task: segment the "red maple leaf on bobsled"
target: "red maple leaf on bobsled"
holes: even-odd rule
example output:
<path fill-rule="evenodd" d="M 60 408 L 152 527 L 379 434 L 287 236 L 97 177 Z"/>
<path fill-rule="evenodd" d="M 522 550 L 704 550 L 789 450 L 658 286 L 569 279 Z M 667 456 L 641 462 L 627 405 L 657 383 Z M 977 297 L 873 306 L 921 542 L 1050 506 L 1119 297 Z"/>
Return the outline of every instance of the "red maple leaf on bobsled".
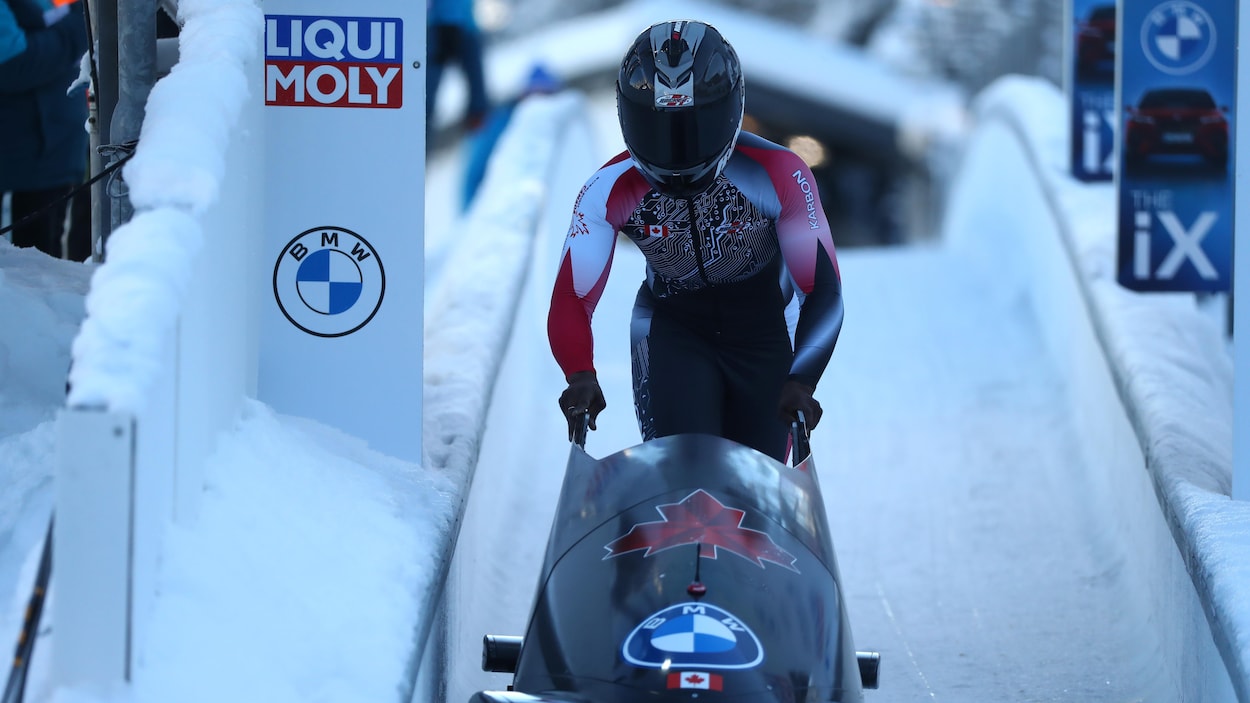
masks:
<path fill-rule="evenodd" d="M 635 524 L 628 533 L 605 546 L 609 553 L 603 559 L 608 559 L 630 552 L 645 549 L 644 557 L 678 546 L 693 544 L 703 544 L 713 547 L 700 556 L 715 559 L 719 550 L 724 549 L 750 561 L 764 569 L 763 561 L 769 561 L 796 572 L 795 564 L 796 557 L 777 545 L 766 532 L 741 527 L 746 511 L 727 507 L 702 489 L 697 489 L 679 502 L 659 505 L 657 509 L 664 518 L 659 521 Z"/>

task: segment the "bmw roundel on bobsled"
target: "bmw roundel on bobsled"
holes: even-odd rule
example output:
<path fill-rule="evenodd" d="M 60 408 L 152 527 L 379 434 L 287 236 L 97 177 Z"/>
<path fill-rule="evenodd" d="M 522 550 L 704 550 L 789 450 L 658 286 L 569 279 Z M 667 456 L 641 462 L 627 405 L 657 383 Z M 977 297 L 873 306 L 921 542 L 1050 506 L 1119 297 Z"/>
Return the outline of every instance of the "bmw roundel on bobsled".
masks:
<path fill-rule="evenodd" d="M 855 651 L 823 503 L 802 423 L 794 423 L 794 454 L 805 459 L 792 468 L 743 445 L 711 435 L 679 435 L 651 440 L 597 461 L 584 451 L 584 428 L 573 444 L 525 636 L 484 636 L 483 670 L 515 674 L 507 691 L 476 692 L 470 703 L 663 703 L 692 700 L 794 703 L 806 701 L 862 702 L 864 688 L 877 688 L 878 654 Z"/>

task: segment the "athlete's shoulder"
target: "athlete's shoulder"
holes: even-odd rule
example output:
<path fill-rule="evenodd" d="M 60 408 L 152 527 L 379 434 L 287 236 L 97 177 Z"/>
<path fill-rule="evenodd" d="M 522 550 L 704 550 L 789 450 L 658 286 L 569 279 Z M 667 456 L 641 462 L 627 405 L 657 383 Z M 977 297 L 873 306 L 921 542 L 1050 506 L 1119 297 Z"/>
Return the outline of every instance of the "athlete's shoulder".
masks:
<path fill-rule="evenodd" d="M 801 180 L 809 176 L 807 166 L 797 154 L 789 149 L 750 132 L 740 132 L 733 155 L 725 167 L 725 175 L 742 194 L 770 217 L 777 217 L 783 212 L 784 203 L 792 200 L 795 186 L 801 187 Z"/>
<path fill-rule="evenodd" d="M 634 165 L 627 151 L 623 151 L 610 159 L 587 179 L 580 192 L 576 206 L 579 212 L 597 212 L 608 221 L 617 226 L 621 225 L 651 188 Z"/>
<path fill-rule="evenodd" d="M 645 185 L 645 181 L 635 167 L 627 151 L 623 151 L 609 159 L 586 179 L 584 188 L 594 187 L 605 191 L 605 197 L 607 192 L 623 186 L 630 190 L 635 190 L 639 184 Z"/>
<path fill-rule="evenodd" d="M 787 150 L 786 148 L 767 139 L 757 134 L 743 130 L 739 134 L 737 142 L 737 146 L 757 149 L 772 150 Z"/>
<path fill-rule="evenodd" d="M 632 165 L 631 157 L 627 150 L 622 150 L 622 151 L 610 158 L 601 168 L 612 168 L 624 163 L 628 165 Z"/>
<path fill-rule="evenodd" d="M 794 152 L 786 147 L 768 140 L 754 133 L 744 131 L 739 134 L 735 147 L 735 153 L 739 154 L 758 162 L 765 167 L 782 166 L 793 166 L 796 162 L 801 163 L 802 159 Z"/>

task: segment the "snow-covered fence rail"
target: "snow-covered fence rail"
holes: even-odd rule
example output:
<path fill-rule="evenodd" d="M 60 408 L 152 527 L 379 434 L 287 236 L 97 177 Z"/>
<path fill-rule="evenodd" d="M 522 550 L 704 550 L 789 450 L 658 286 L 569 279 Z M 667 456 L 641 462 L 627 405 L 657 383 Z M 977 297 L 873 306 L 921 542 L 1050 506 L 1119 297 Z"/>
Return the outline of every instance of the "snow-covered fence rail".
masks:
<path fill-rule="evenodd" d="M 1005 183 L 1035 182 L 1036 187 L 1004 198 L 969 192 L 951 194 L 945 234 L 1027 291 L 1050 352 L 1067 380 L 1074 425 L 1080 429 L 1088 465 L 1098 468 L 1075 491 L 1108 517 L 1103 532 L 1089 535 L 1092 545 L 1133 589 L 1124 594 L 1124 608 L 1147 614 L 1151 629 L 1137 633 L 1151 661 L 1138 661 L 1144 688 L 1161 700 L 1250 701 L 1250 530 L 1250 504 L 1229 500 L 1232 441 L 1232 361 L 1217 325 L 1185 294 L 1136 294 L 1115 283 L 1115 188 L 1107 184 L 1082 184 L 1067 175 L 1066 100 L 1053 85 L 1041 80 L 1010 77 L 993 84 L 976 99 L 979 126 L 961 167 L 986 170 Z M 1040 231 L 1039 223 L 1050 223 L 1053 236 L 1023 237 Z"/>
<path fill-rule="evenodd" d="M 170 522 L 194 520 L 203 486 L 202 468 L 220 433 L 234 421 L 243 399 L 256 393 L 255 263 L 259 261 L 262 184 L 254 181 L 263 127 L 259 86 L 263 16 L 253 0 L 181 3 L 180 61 L 152 89 L 135 157 L 123 170 L 136 216 L 112 233 L 86 299 L 87 317 L 74 344 L 69 403 L 60 420 L 52 613 L 56 636 L 51 681 L 55 687 L 100 687 L 130 680 L 133 668 L 143 660 L 142 644 L 153 604 L 162 538 Z"/>
<path fill-rule="evenodd" d="M 425 338 L 423 443 L 426 468 L 444 472 L 458 488 L 449 532 L 441 536 L 440 559 L 431 566 L 433 587 L 421 605 L 416 648 L 412 662 L 414 701 L 432 700 L 422 694 L 439 683 L 441 652 L 432 655 L 442 644 L 437 628 L 445 583 L 481 444 L 487 412 L 531 263 L 537 227 L 550 196 L 551 169 L 574 120 L 584 117 L 585 105 L 578 94 L 567 92 L 552 96 L 532 96 L 521 103 L 497 146 L 478 196 L 459 226 L 464 240 L 444 266 L 448 272 L 437 289 L 430 292 Z"/>

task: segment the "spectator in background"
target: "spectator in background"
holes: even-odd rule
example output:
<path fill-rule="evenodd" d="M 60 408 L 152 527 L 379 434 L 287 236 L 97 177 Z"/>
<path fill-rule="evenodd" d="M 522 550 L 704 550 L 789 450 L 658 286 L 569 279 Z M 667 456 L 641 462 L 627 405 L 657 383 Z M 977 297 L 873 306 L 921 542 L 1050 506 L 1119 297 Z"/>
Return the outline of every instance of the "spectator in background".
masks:
<path fill-rule="evenodd" d="M 461 209 L 468 210 L 485 176 L 488 164 L 496 145 L 509 123 L 514 112 L 521 102 L 531 95 L 556 93 L 563 88 L 561 81 L 542 64 L 535 64 L 522 91 L 518 96 L 491 109 L 480 128 L 469 140 L 464 176 Z"/>
<path fill-rule="evenodd" d="M 88 45 L 84 13 L 79 3 L 46 9 L 33 0 L 0 0 L 0 192 L 11 193 L 11 218 L 14 224 L 35 213 L 41 214 L 13 230 L 12 241 L 18 247 L 33 247 L 61 259 L 69 192 L 83 181 L 87 168 L 88 144 L 86 86 L 68 90 L 78 77 L 80 60 Z"/>
<path fill-rule="evenodd" d="M 490 107 L 485 82 L 481 34 L 476 23 L 473 10 L 473 0 L 427 0 L 427 90 L 426 111 L 427 129 L 431 126 L 438 91 L 445 68 L 456 63 L 465 76 L 469 93 L 462 124 L 467 130 L 475 130 L 480 126 Z"/>

